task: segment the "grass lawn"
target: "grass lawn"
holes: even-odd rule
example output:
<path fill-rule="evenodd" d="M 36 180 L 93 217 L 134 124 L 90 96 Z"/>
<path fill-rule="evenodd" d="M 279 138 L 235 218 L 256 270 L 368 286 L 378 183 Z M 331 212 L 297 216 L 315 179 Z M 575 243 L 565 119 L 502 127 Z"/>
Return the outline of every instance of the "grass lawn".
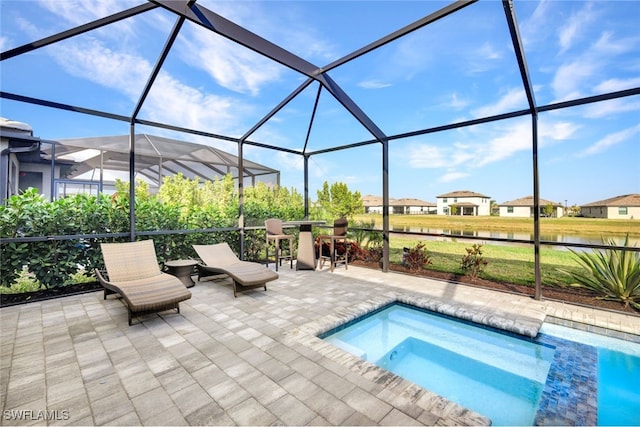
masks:
<path fill-rule="evenodd" d="M 390 227 L 411 227 L 435 229 L 471 231 L 475 230 L 521 232 L 533 233 L 533 218 L 507 218 L 495 216 L 467 217 L 432 215 L 389 215 Z M 480 277 L 485 279 L 534 286 L 535 282 L 533 246 L 525 246 L 501 244 L 487 244 L 482 246 L 482 256 L 489 262 Z M 636 239 L 640 239 L 640 220 L 616 220 L 569 217 L 562 218 L 541 218 L 540 223 L 541 233 L 572 234 L 595 237 L 629 236 Z M 569 277 L 557 270 L 582 271 L 572 252 L 563 249 L 541 248 L 540 257 L 542 284 L 549 286 L 565 286 L 570 284 Z M 463 274 L 460 265 L 467 248 L 472 248 L 473 242 L 427 240 L 427 249 L 433 263 L 426 268 L 433 270 Z M 420 236 L 401 236 L 392 234 L 390 238 L 390 262 L 401 263 L 403 247 L 414 247 L 417 242 L 425 238 Z M 382 228 L 382 214 L 368 214 L 355 217 L 356 222 L 373 223 L 373 228 Z"/>
<path fill-rule="evenodd" d="M 482 245 L 482 257 L 489 262 L 480 277 L 485 279 L 532 286 L 535 286 L 534 263 L 534 255 L 533 248 L 516 246 L 494 245 Z M 432 270 L 463 274 L 460 265 L 467 248 L 471 248 L 473 243 L 427 240 L 426 247 L 432 262 L 427 268 Z M 570 283 L 569 278 L 557 270 L 562 269 L 581 271 L 573 256 L 569 251 L 554 249 L 542 249 L 540 254 L 542 283 L 549 286 L 562 286 Z M 394 263 L 401 263 L 403 247 L 413 248 L 419 240 L 418 238 L 392 236 L 390 240 L 390 261 Z"/>

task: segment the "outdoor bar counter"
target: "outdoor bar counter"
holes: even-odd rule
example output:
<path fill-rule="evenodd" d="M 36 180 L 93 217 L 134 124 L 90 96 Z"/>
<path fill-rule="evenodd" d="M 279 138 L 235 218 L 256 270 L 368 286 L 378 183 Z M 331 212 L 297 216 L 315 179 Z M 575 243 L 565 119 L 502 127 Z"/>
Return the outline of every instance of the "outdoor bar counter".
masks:
<path fill-rule="evenodd" d="M 299 220 L 301 221 L 287 221 L 282 224 L 286 226 L 299 226 L 299 234 L 297 248 L 296 270 L 315 270 L 317 265 L 312 229 L 313 225 L 325 225 L 326 221 Z"/>

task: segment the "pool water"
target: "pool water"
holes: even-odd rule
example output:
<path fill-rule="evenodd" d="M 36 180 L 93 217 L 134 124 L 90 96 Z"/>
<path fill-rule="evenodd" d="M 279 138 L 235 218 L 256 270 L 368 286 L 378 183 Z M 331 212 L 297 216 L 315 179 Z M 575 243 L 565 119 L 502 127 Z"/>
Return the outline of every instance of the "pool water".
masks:
<path fill-rule="evenodd" d="M 549 327 L 534 340 L 444 316 L 399 303 L 395 303 L 362 318 L 322 335 L 324 339 L 341 348 L 411 381 L 433 392 L 490 418 L 495 425 L 570 424 L 596 424 L 605 425 L 637 425 L 640 393 L 637 386 L 640 382 L 640 344 L 627 343 L 633 348 L 627 353 L 585 344 L 584 337 L 564 337 L 557 331 L 570 328 Z"/>
<path fill-rule="evenodd" d="M 597 355 L 597 425 L 640 426 L 640 344 L 550 324 L 545 324 L 541 329 L 541 336 L 549 335 L 573 342 L 579 342 L 584 343 L 596 349 Z"/>

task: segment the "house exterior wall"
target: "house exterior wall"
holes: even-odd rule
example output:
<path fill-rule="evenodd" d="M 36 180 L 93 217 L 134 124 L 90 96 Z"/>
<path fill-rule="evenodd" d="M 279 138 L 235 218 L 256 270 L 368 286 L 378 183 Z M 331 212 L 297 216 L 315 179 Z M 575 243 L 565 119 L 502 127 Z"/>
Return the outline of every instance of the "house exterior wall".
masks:
<path fill-rule="evenodd" d="M 630 206 L 626 207 L 610 206 L 591 206 L 589 207 L 582 207 L 581 212 L 584 217 L 597 218 L 620 219 L 640 219 L 640 206 Z"/>
<path fill-rule="evenodd" d="M 607 208 L 607 218 L 612 219 L 633 219 L 635 218 L 640 219 L 640 207 L 623 207 L 611 206 Z"/>
<path fill-rule="evenodd" d="M 523 217 L 528 218 L 532 216 L 531 210 L 532 211 L 531 207 L 525 206 L 499 206 L 499 217 Z"/>
<path fill-rule="evenodd" d="M 424 215 L 429 214 L 435 212 L 435 207 L 421 206 L 389 206 L 388 210 L 390 215 L 393 214 L 420 215 Z M 366 213 L 373 214 L 382 214 L 383 210 L 383 206 L 367 206 L 366 209 Z"/>
<path fill-rule="evenodd" d="M 429 207 L 425 206 L 407 206 L 409 207 L 405 207 L 405 214 L 414 215 L 418 215 L 427 214 L 429 210 Z"/>
<path fill-rule="evenodd" d="M 596 207 L 592 206 L 590 207 L 582 207 L 581 209 L 581 213 L 584 217 L 595 218 L 607 218 L 608 213 L 607 211 L 607 207 L 603 206 L 598 206 Z"/>
<path fill-rule="evenodd" d="M 53 200 L 51 190 L 51 183 L 53 182 L 51 174 L 51 165 L 47 164 L 42 164 L 26 163 L 22 162 L 19 167 L 20 172 L 34 172 L 42 174 L 42 179 L 36 188 L 38 189 L 39 193 L 43 195 L 47 200 Z M 60 170 L 59 166 L 56 166 L 54 172 L 54 179 L 58 179 Z M 20 185 L 20 179 L 17 184 Z"/>
<path fill-rule="evenodd" d="M 533 217 L 533 208 L 530 206 L 499 206 L 499 216 L 504 217 Z M 560 218 L 564 216 L 564 208 L 560 206 L 554 206 L 554 210 L 553 217 Z M 541 205 L 540 210 L 542 215 L 545 207 Z M 510 208 L 512 208 L 510 212 Z"/>
<path fill-rule="evenodd" d="M 436 199 L 437 211 L 437 215 L 451 215 L 451 206 L 463 203 L 469 203 L 477 205 L 476 212 L 477 216 L 490 216 L 490 199 L 483 197 L 439 197 Z"/>

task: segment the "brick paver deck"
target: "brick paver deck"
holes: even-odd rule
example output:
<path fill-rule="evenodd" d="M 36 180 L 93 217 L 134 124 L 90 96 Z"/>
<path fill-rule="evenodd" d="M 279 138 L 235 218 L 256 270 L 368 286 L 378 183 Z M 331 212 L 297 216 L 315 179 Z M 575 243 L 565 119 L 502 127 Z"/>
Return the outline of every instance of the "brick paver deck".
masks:
<path fill-rule="evenodd" d="M 440 311 L 462 312 L 480 318 L 512 319 L 526 329 L 546 319 L 579 327 L 596 327 L 616 331 L 629 339 L 640 340 L 640 317 L 545 301 L 427 279 L 352 267 L 326 271 L 298 271 L 280 268 L 280 279 L 268 285 L 269 291 L 249 291 L 234 298 L 228 281 L 200 282 L 192 289 L 193 299 L 181 304 L 181 314 L 169 312 L 134 319 L 134 326 L 128 327 L 125 306 L 112 296 L 105 302 L 100 292 L 0 309 L 0 397 L 3 425 L 272 425 L 475 425 L 487 423 L 487 419 L 320 341 L 313 334 L 364 308 L 399 297 L 436 302 Z"/>

